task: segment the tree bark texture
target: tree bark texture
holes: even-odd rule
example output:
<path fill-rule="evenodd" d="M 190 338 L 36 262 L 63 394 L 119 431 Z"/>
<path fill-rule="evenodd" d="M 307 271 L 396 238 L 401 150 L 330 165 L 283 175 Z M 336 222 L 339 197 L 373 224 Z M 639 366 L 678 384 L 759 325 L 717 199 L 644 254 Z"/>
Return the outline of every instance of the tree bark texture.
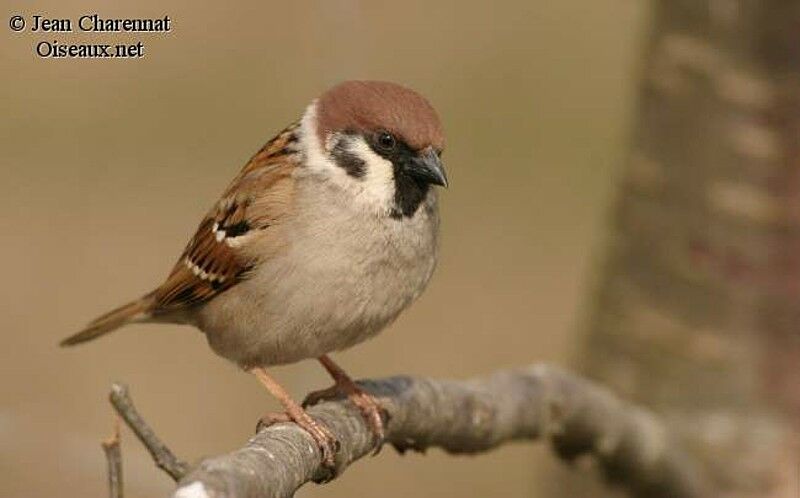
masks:
<path fill-rule="evenodd" d="M 645 48 L 637 113 L 605 261 L 595 292 L 580 362 L 584 372 L 625 396 L 657 412 L 682 438 L 714 480 L 714 496 L 757 497 L 797 496 L 800 467 L 797 436 L 800 418 L 800 2 L 784 0 L 657 0 L 654 5 L 651 33 Z"/>
<path fill-rule="evenodd" d="M 453 381 L 405 377 L 360 382 L 362 387 L 380 400 L 388 415 L 386 441 L 402 451 L 439 447 L 451 453 L 479 453 L 515 440 L 543 439 L 551 442 L 557 455 L 568 461 L 582 456 L 594 461 L 607 479 L 637 498 L 699 498 L 708 496 L 703 477 L 657 418 L 648 412 L 622 401 L 605 388 L 554 367 L 534 365 L 529 367 L 504 371 L 468 381 Z M 191 468 L 182 468 L 174 477 L 180 480 L 173 498 L 283 498 L 292 496 L 299 487 L 310 481 L 321 482 L 332 477 L 321 465 L 319 451 L 308 433 L 291 423 L 280 423 L 261 430 L 242 447 L 229 453 L 205 459 Z M 340 474 L 355 461 L 373 452 L 374 444 L 372 433 L 357 408 L 348 401 L 341 399 L 322 403 L 309 409 L 310 414 L 328 427 L 341 443 L 336 458 L 336 473 Z M 144 424 L 123 386 L 114 386 L 112 402 L 128 425 Z M 133 428 L 157 460 L 166 447 L 157 437 L 141 438 L 151 430 Z M 169 461 L 178 461 L 167 449 Z"/>

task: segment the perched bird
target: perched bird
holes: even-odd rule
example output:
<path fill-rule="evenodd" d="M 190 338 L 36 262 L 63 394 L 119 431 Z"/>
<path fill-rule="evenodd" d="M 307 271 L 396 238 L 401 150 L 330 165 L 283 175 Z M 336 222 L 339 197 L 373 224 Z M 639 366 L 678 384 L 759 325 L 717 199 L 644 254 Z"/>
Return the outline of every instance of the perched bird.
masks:
<path fill-rule="evenodd" d="M 448 186 L 440 157 L 445 143 L 440 118 L 427 100 L 414 91 L 393 83 L 374 81 L 348 81 L 328 90 L 309 105 L 299 121 L 280 132 L 251 158 L 207 214 L 164 283 L 150 293 L 94 320 L 82 331 L 62 341 L 63 346 L 86 342 L 133 322 L 192 324 L 204 332 L 213 351 L 251 372 L 283 405 L 286 417 L 307 430 L 319 445 L 324 465 L 333 466 L 336 442 L 327 428 L 312 419 L 266 371 L 267 367 L 316 357 L 335 380 L 335 386 L 309 398 L 313 400 L 335 393 L 345 394 L 359 407 L 379 441 L 385 433 L 379 404 L 357 386 L 327 354 L 356 345 L 381 331 L 421 294 L 432 275 L 437 259 L 438 212 L 436 186 Z"/>

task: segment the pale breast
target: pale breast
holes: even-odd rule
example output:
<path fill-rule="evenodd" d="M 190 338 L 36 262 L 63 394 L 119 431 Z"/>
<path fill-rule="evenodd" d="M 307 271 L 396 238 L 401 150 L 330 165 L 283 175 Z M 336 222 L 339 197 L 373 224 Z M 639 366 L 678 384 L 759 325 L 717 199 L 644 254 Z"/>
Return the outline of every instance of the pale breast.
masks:
<path fill-rule="evenodd" d="M 436 260 L 438 221 L 435 192 L 431 191 L 415 216 L 399 220 L 358 209 L 334 191 L 317 184 L 313 192 L 300 192 L 297 199 L 297 214 L 281 228 L 286 237 L 285 247 L 270 259 L 259 264 L 251 277 L 212 300 L 198 313 L 198 325 L 207 335 L 211 346 L 220 354 L 244 366 L 290 363 L 348 347 L 375 335 L 421 294 L 433 273 Z"/>

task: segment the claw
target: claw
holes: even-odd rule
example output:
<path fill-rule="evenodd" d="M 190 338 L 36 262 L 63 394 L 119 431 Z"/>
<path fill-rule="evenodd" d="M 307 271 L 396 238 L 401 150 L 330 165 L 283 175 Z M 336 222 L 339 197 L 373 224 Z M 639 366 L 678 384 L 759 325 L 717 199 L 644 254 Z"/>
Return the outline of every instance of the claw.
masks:
<path fill-rule="evenodd" d="M 325 469 L 331 472 L 324 480 L 326 482 L 330 480 L 336 475 L 335 455 L 341 447 L 340 443 L 327 427 L 312 420 L 313 424 L 306 426 L 300 424 L 312 437 L 315 441 L 322 455 L 322 464 Z"/>
<path fill-rule="evenodd" d="M 328 472 L 323 482 L 327 482 L 336 476 L 336 472 L 335 455 L 339 452 L 341 445 L 339 441 L 327 427 L 313 419 L 309 415 L 299 416 L 295 419 L 287 413 L 279 412 L 270 412 L 261 417 L 257 423 L 256 429 L 256 433 L 278 423 L 295 423 L 308 433 L 314 440 L 321 454 L 322 465 Z"/>
<path fill-rule="evenodd" d="M 263 385 L 279 400 L 287 412 L 283 414 L 268 413 L 259 420 L 256 430 L 259 431 L 275 423 L 292 421 L 302 428 L 314 439 L 321 454 L 322 459 L 321 463 L 326 472 L 322 479 L 326 481 L 336 476 L 336 467 L 335 456 L 341 445 L 327 427 L 313 419 L 305 410 L 292 399 L 288 392 L 269 375 L 263 367 L 255 367 L 250 370 Z"/>
<path fill-rule="evenodd" d="M 344 394 L 337 384 L 330 387 L 322 390 L 320 390 L 311 392 L 306 396 L 301 404 L 304 409 L 318 404 L 323 401 L 332 400 L 340 397 Z"/>
<path fill-rule="evenodd" d="M 258 421 L 256 425 L 256 434 L 263 430 L 273 425 L 280 423 L 287 423 L 293 421 L 287 413 L 283 412 L 270 412 L 262 416 Z"/>
<path fill-rule="evenodd" d="M 373 396 L 369 395 L 360 388 L 354 384 L 347 389 L 338 383 L 326 389 L 312 392 L 307 396 L 303 402 L 303 407 L 313 406 L 323 401 L 335 399 L 339 398 L 346 394 L 348 399 L 358 408 L 370 428 L 373 435 L 373 443 L 375 447 L 372 455 L 376 455 L 381 451 L 385 438 L 385 421 L 388 421 L 389 417 L 388 413 Z"/>

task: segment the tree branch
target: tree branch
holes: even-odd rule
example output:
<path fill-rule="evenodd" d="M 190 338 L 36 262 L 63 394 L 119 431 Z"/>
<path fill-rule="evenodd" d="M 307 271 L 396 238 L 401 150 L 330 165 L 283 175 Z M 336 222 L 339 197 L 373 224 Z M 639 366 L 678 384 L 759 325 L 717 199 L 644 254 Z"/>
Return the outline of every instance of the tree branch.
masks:
<path fill-rule="evenodd" d="M 114 427 L 112 435 L 101 443 L 102 448 L 106 457 L 109 488 L 109 498 L 123 498 L 123 479 L 122 462 L 120 440 L 120 433 L 119 420 L 115 419 Z"/>
<path fill-rule="evenodd" d="M 157 466 L 163 470 L 176 481 L 185 475 L 189 468 L 188 464 L 178 459 L 166 445 L 160 439 L 137 411 L 128 392 L 127 386 L 115 382 L 109 396 L 109 400 L 117 412 L 150 453 Z"/>
<path fill-rule="evenodd" d="M 390 416 L 387 426 L 387 441 L 402 451 L 439 447 L 450 453 L 479 453 L 513 440 L 548 438 L 561 459 L 572 461 L 583 455 L 592 455 L 607 479 L 627 489 L 632 497 L 695 498 L 707 496 L 704 483 L 695 465 L 676 445 L 662 425 L 651 413 L 624 403 L 603 387 L 551 366 L 535 366 L 499 372 L 489 376 L 463 382 L 406 377 L 359 382 L 366 391 L 378 397 Z M 288 498 L 307 481 L 323 481 L 328 476 L 320 464 L 320 454 L 311 437 L 294 424 L 280 423 L 264 429 L 250 439 L 244 447 L 227 454 L 206 459 L 181 478 L 173 498 Z M 342 444 L 335 461 L 338 473 L 373 450 L 372 435 L 357 409 L 345 399 L 322 403 L 309 409 L 311 415 L 328 426 Z"/>

